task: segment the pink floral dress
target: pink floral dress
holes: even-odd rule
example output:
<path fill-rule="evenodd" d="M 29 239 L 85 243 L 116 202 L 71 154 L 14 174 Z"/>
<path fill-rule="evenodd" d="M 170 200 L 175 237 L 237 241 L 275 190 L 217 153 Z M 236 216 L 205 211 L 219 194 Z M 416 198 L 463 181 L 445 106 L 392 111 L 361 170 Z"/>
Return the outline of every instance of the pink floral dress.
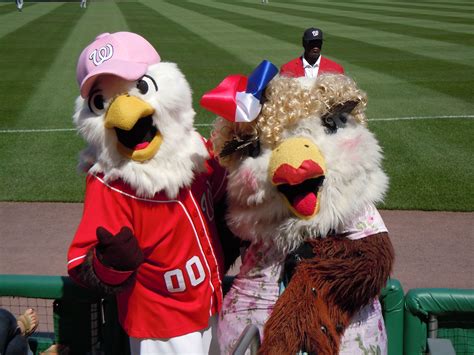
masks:
<path fill-rule="evenodd" d="M 235 278 L 231 288 L 224 298 L 223 307 L 219 316 L 218 331 L 218 337 L 222 355 L 230 354 L 245 327 L 249 324 L 253 324 L 257 326 L 262 337 L 264 324 L 271 313 L 280 293 L 280 282 L 283 270 L 283 264 L 285 257 L 277 254 L 270 246 L 265 248 L 260 244 L 252 244 L 247 250 L 243 258 L 239 274 Z M 372 303 L 361 309 L 353 318 L 342 339 L 340 350 L 340 354 L 367 354 L 372 355 L 387 354 L 387 340 L 380 302 L 377 298 Z M 380 215 L 374 206 L 368 206 L 353 222 L 344 229 L 350 239 L 359 239 L 378 233 L 387 231 Z"/>

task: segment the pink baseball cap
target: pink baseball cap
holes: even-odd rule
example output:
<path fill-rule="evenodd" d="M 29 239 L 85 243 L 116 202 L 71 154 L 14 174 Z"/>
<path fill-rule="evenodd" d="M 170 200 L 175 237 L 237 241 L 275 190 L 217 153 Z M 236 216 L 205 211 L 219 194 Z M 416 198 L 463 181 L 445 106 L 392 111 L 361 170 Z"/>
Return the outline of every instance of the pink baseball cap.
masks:
<path fill-rule="evenodd" d="M 83 50 L 78 60 L 76 74 L 77 80 L 80 87 L 80 93 L 83 98 L 87 97 L 97 77 L 103 74 L 112 74 L 127 80 L 137 80 L 145 74 L 149 65 L 160 62 L 160 56 L 150 43 L 140 35 L 129 32 L 118 32 L 114 33 L 104 33 L 97 36 L 96 39 Z"/>

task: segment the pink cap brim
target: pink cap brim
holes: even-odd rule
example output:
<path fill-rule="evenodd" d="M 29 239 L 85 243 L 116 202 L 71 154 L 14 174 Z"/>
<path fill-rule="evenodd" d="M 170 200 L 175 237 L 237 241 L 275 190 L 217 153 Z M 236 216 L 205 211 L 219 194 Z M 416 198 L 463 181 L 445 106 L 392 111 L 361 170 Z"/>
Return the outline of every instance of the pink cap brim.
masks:
<path fill-rule="evenodd" d="M 86 98 L 99 75 L 108 74 L 117 76 L 126 80 L 132 81 L 141 78 L 147 71 L 149 65 L 145 63 L 130 62 L 119 60 L 113 60 L 96 67 L 96 69 L 90 72 L 83 80 L 80 87 L 80 93 L 83 98 Z"/>

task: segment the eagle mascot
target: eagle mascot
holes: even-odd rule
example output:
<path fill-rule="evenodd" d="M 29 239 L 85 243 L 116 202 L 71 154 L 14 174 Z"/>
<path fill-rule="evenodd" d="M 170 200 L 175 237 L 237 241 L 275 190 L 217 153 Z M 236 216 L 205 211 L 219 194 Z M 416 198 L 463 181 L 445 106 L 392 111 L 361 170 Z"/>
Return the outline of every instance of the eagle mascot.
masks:
<path fill-rule="evenodd" d="M 315 79 L 278 77 L 271 63 L 265 61 L 248 77 L 236 75 L 230 76 L 201 99 L 201 105 L 218 115 L 212 137 L 215 153 L 219 155 L 220 163 L 228 169 L 228 206 L 227 221 L 232 231 L 249 245 L 243 254 L 240 270 L 224 300 L 224 305 L 219 317 L 218 333 L 222 355 L 232 353 L 247 324 L 255 324 L 263 337 L 260 354 L 295 354 L 301 351 L 313 354 L 386 354 L 387 340 L 378 296 L 390 275 L 394 254 L 387 230 L 375 204 L 381 201 L 388 185 L 388 180 L 381 167 L 382 154 L 379 144 L 367 127 L 365 111 L 367 98 L 351 78 L 340 74 L 325 74 Z M 256 96 L 254 87 L 267 86 Z"/>
<path fill-rule="evenodd" d="M 206 142 L 193 128 L 194 115 L 190 86 L 176 64 L 162 61 L 153 46 L 140 35 L 128 32 L 103 33 L 82 51 L 77 64 L 77 78 L 80 88 L 73 119 L 78 131 L 88 144 L 80 156 L 80 166 L 87 174 L 83 216 L 68 252 L 68 272 L 73 279 L 83 285 L 116 295 L 120 322 L 129 337 L 132 353 L 187 353 L 191 349 L 196 353 L 208 354 L 213 345 L 212 335 L 222 303 L 223 253 L 217 236 L 215 206 L 222 199 L 225 188 L 225 173 L 214 158 Z"/>

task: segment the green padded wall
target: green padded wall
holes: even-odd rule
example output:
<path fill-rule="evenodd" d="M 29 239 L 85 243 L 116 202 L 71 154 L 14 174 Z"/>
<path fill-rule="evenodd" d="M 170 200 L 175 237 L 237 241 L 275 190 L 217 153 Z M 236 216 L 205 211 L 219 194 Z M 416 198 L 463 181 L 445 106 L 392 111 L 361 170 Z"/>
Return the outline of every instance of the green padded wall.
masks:
<path fill-rule="evenodd" d="M 92 349 L 100 345 L 101 335 L 101 323 L 99 316 L 101 301 L 100 297 L 92 292 L 75 284 L 70 278 L 63 276 L 17 275 L 0 275 L 0 296 L 6 296 L 52 300 L 54 332 L 54 342 L 60 344 L 68 346 L 71 354 L 83 354 L 90 353 Z M 33 335 L 29 340 L 33 352 L 38 353 L 50 345 L 51 339 Z"/>
<path fill-rule="evenodd" d="M 398 355 L 402 354 L 403 350 L 404 302 L 404 294 L 402 286 L 398 280 L 394 279 L 389 279 L 385 287 L 382 291 L 380 297 L 380 301 L 382 305 L 383 316 L 388 338 L 388 355 Z"/>
<path fill-rule="evenodd" d="M 410 290 L 405 297 L 404 326 L 404 354 L 413 355 L 424 354 L 427 350 L 428 320 L 431 313 L 439 318 L 439 326 L 438 337 L 452 332 L 441 328 L 447 324 L 451 324 L 449 329 L 466 329 L 471 335 L 474 328 L 474 290 L 469 289 L 418 288 Z M 467 354 L 474 354 L 474 348 L 467 349 Z M 451 339 L 457 352 L 455 340 Z M 463 347 L 470 347 L 471 345 L 463 343 Z"/>

